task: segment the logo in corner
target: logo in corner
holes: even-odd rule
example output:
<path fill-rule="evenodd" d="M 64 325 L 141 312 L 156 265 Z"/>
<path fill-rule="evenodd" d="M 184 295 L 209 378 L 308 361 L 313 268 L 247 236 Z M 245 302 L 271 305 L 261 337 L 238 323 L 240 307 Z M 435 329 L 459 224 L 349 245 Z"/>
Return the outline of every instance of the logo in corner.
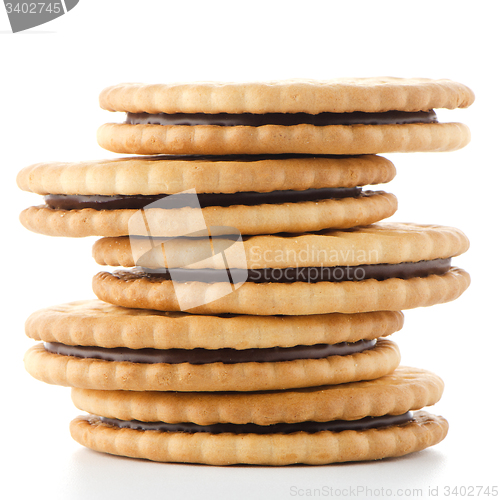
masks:
<path fill-rule="evenodd" d="M 44 24 L 64 15 L 71 10 L 78 4 L 79 0 L 56 0 L 45 2 L 34 2 L 26 1 L 4 0 L 4 3 L 13 33 L 24 31 L 37 26 Z"/>
<path fill-rule="evenodd" d="M 185 311 L 212 302 L 233 292 L 243 285 L 248 277 L 247 261 L 241 234 L 238 229 L 228 226 L 207 226 L 195 189 L 190 189 L 158 200 L 135 212 L 128 221 L 129 239 L 134 265 L 154 271 L 155 276 L 167 275 L 171 279 L 180 310 Z M 207 269 L 209 274 L 214 273 L 218 276 L 213 282 L 206 278 Z"/>

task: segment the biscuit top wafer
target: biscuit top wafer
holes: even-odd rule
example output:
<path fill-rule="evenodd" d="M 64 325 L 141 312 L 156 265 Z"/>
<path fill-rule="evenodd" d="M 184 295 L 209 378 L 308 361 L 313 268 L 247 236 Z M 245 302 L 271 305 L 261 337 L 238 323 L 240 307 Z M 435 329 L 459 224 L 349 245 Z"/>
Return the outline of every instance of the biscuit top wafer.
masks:
<path fill-rule="evenodd" d="M 26 334 L 31 338 L 48 342 L 57 342 L 69 345 L 96 346 L 109 348 L 126 347 L 133 349 L 151 348 L 160 349 L 191 349 L 196 348 L 219 349 L 223 348 L 246 349 L 250 348 L 289 347 L 296 345 L 311 345 L 321 343 L 355 342 L 362 339 L 372 339 L 389 335 L 401 329 L 403 324 L 403 313 L 396 311 L 348 315 L 342 314 L 331 314 L 303 317 L 289 317 L 233 316 L 229 315 L 215 316 L 205 316 L 182 313 L 122 308 L 96 300 L 86 300 L 57 305 L 37 311 L 26 320 Z"/>
<path fill-rule="evenodd" d="M 342 231 L 327 230 L 315 233 L 280 235 L 267 235 L 243 237 L 247 269 L 280 268 L 322 266 L 353 266 L 377 264 L 392 264 L 447 259 L 463 254 L 469 248 L 469 241 L 462 231 L 452 227 L 433 225 L 384 222 Z M 93 245 L 93 258 L 101 265 L 132 267 L 138 264 L 145 267 L 158 268 L 165 266 L 165 255 L 162 249 L 162 240 L 132 239 L 136 255 L 142 255 L 136 262 L 132 255 L 130 238 L 102 238 Z M 169 257 L 168 268 L 188 267 L 193 269 L 207 267 L 205 251 L 199 241 L 179 238 L 168 241 L 169 249 Z M 236 250 L 235 246 L 219 243 L 224 249 L 229 262 L 231 262 L 231 253 Z M 242 262 L 234 257 L 233 262 Z"/>
<path fill-rule="evenodd" d="M 448 80 L 435 80 L 420 78 L 411 78 L 377 77 L 375 78 L 342 78 L 325 81 L 303 80 L 293 80 L 247 83 L 226 83 L 214 82 L 154 84 L 127 83 L 109 87 L 102 91 L 99 98 L 100 106 L 105 110 L 138 113 L 145 112 L 150 114 L 161 113 L 300 113 L 317 114 L 323 112 L 345 113 L 358 111 L 369 112 L 384 112 L 394 110 L 412 112 L 437 108 L 465 108 L 474 102 L 474 95 L 470 89 L 462 84 Z"/>
<path fill-rule="evenodd" d="M 443 381 L 431 372 L 417 368 L 399 367 L 393 373 L 374 380 L 360 382 L 292 390 L 248 393 L 201 393 L 99 391 L 82 389 L 72 389 L 72 398 L 78 408 L 100 415 L 125 420 L 180 422 L 192 422 L 204 425 L 227 422 L 240 424 L 252 422 L 263 426 L 281 422 L 326 421 L 339 419 L 346 420 L 356 420 L 367 416 L 396 415 L 434 404 L 440 399 L 444 386 Z"/>
<path fill-rule="evenodd" d="M 385 158 L 373 155 L 350 157 L 292 155 L 260 156 L 222 156 L 210 157 L 188 156 L 165 156 L 131 157 L 92 161 L 39 163 L 26 167 L 18 173 L 17 182 L 21 189 L 42 195 L 55 194 L 78 195 L 149 195 L 178 193 L 193 188 L 199 193 L 233 193 L 245 191 L 266 192 L 288 190 L 302 190 L 335 187 L 354 187 L 388 182 L 395 176 L 396 172 L 393 164 Z"/>

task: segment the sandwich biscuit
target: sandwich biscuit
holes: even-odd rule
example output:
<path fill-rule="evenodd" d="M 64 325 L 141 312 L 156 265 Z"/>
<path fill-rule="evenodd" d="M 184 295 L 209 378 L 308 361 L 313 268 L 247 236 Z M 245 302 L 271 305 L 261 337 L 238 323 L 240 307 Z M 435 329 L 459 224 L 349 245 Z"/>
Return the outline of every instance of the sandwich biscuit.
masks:
<path fill-rule="evenodd" d="M 132 269 L 98 273 L 93 279 L 93 290 L 100 300 L 126 307 L 178 311 L 187 296 L 190 304 L 199 304 L 186 310 L 198 314 L 307 315 L 338 312 L 345 313 L 407 309 L 441 303 L 456 299 L 469 286 L 470 278 L 466 272 L 451 265 L 451 258 L 468 250 L 469 241 L 460 230 L 445 226 L 382 222 L 377 224 L 340 231 L 329 230 L 318 233 L 255 236 L 244 238 L 242 243 L 246 259 L 231 258 L 234 246 L 215 240 L 225 253 L 225 259 L 212 259 L 220 264 L 219 268 L 205 268 L 206 260 L 201 242 L 186 239 L 164 240 L 113 238 L 97 240 L 93 248 L 94 257 L 99 264 L 124 266 Z M 225 262 L 239 262 L 245 268 L 227 269 Z M 235 290 L 226 293 L 228 276 Z M 168 245 L 170 259 L 165 259 L 164 245 Z M 133 244 L 137 254 L 144 254 L 137 259 L 132 253 Z"/>
<path fill-rule="evenodd" d="M 72 398 L 78 408 L 92 414 L 74 419 L 70 427 L 73 438 L 84 446 L 102 452 L 163 462 L 181 462 L 219 465 L 240 464 L 270 465 L 315 464 L 370 460 L 400 456 L 427 448 L 443 440 L 449 428 L 446 420 L 423 411 L 411 412 L 436 403 L 440 399 L 443 389 L 443 381 L 428 371 L 401 366 L 394 373 L 371 381 L 284 391 L 218 394 L 100 391 L 72 389 Z"/>
<path fill-rule="evenodd" d="M 51 384 L 101 390 L 166 391 L 243 391 L 272 390 L 340 383 L 377 378 L 393 371 L 401 361 L 396 343 L 382 338 L 402 328 L 401 312 L 385 312 L 360 315 L 322 315 L 303 317 L 231 316 L 205 316 L 121 308 L 95 300 L 69 303 L 35 312 L 26 322 L 26 332 L 29 337 L 42 341 L 29 349 L 25 356 L 25 368 L 35 378 Z"/>
<path fill-rule="evenodd" d="M 350 155 L 421 151 L 451 151 L 465 146 L 470 141 L 470 131 L 462 123 L 438 123 L 434 108 L 467 108 L 474 100 L 474 93 L 465 85 L 447 80 L 434 80 L 419 78 L 378 77 L 374 78 L 344 78 L 326 81 L 298 80 L 245 83 L 231 83 L 207 82 L 182 84 L 122 84 L 109 87 L 102 91 L 99 101 L 102 108 L 109 111 L 128 113 L 124 123 L 106 123 L 99 128 L 97 135 L 99 144 L 106 149 L 119 153 L 144 154 L 269 154 L 293 153 Z"/>
<path fill-rule="evenodd" d="M 131 234 L 166 237 L 197 234 L 201 227 L 230 227 L 242 234 L 315 231 L 327 228 L 345 228 L 372 223 L 393 215 L 397 208 L 396 196 L 382 191 L 362 190 L 363 186 L 389 182 L 397 173 L 392 163 L 385 158 L 371 155 L 354 157 L 283 155 L 279 156 L 176 157 L 162 156 L 143 158 L 132 157 L 119 159 L 70 163 L 40 163 L 25 168 L 17 175 L 17 183 L 21 189 L 45 196 L 45 204 L 28 208 L 21 213 L 20 220 L 25 227 L 35 232 L 53 236 L 119 236 Z M 138 213 L 147 220 L 146 224 L 135 224 Z"/>

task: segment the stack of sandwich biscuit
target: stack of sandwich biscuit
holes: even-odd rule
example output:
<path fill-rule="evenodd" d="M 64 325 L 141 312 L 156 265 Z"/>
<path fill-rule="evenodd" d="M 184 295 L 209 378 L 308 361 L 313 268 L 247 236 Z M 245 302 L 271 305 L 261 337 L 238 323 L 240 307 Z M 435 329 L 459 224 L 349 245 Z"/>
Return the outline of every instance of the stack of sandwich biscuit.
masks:
<path fill-rule="evenodd" d="M 438 123 L 434 108 L 467 108 L 475 98 L 466 86 L 446 80 L 374 78 L 235 84 L 209 83 L 159 85 L 123 84 L 102 91 L 99 104 L 106 110 L 127 113 L 125 123 L 105 124 L 98 131 L 99 144 L 110 151 L 136 156 L 74 163 L 43 163 L 24 168 L 18 175 L 19 188 L 45 196 L 45 204 L 22 211 L 21 221 L 29 230 L 53 236 L 98 236 L 92 255 L 99 264 L 118 268 L 95 275 L 92 286 L 97 299 L 66 303 L 33 313 L 26 322 L 26 335 L 40 342 L 25 354 L 27 372 L 43 382 L 71 387 L 74 404 L 88 414 L 71 422 L 71 435 L 80 443 L 97 451 L 158 461 L 215 464 L 322 464 L 400 456 L 432 446 L 446 437 L 447 420 L 420 410 L 437 402 L 443 393 L 443 380 L 426 370 L 400 366 L 399 349 L 388 336 L 403 328 L 403 310 L 455 300 L 471 282 L 467 272 L 452 266 L 451 259 L 468 250 L 468 240 L 460 230 L 444 226 L 385 222 L 398 209 L 395 195 L 365 187 L 389 182 L 396 174 L 393 164 L 378 153 L 458 150 L 469 142 L 469 129 L 460 123 Z"/>

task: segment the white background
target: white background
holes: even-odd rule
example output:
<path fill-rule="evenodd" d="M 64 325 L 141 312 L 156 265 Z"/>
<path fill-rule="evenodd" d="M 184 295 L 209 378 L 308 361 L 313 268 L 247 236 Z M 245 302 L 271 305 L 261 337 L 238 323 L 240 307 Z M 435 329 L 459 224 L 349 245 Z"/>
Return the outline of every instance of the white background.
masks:
<path fill-rule="evenodd" d="M 3 353 L 2 358 L 2 454 L 8 465 L 0 487 L 8 491 L 15 486 L 16 498 L 268 498 L 332 497 L 330 488 L 368 487 L 378 491 L 357 498 L 383 497 L 384 490 L 422 488 L 422 497 L 427 497 L 429 488 L 439 488 L 439 498 L 445 498 L 445 486 L 498 486 L 498 290 L 494 285 L 498 279 L 498 124 L 498 35 L 492 2 L 420 1 L 294 2 L 261 1 L 245 2 L 178 2 L 107 0 L 82 0 L 70 13 L 48 24 L 13 36 L 4 10 L 0 4 L 1 105 L 0 124 L 3 181 L 2 224 Z M 392 220 L 454 225 L 464 230 L 471 240 L 471 250 L 454 261 L 472 274 L 473 284 L 457 302 L 407 312 L 404 330 L 392 336 L 402 351 L 402 363 L 434 370 L 447 382 L 443 399 L 433 410 L 449 419 L 451 429 L 446 440 L 434 448 L 401 459 L 372 463 L 316 467 L 264 468 L 167 465 L 97 454 L 73 442 L 68 431 L 69 421 L 79 413 L 71 404 L 69 389 L 46 385 L 31 378 L 23 369 L 23 352 L 34 343 L 24 336 L 23 322 L 32 311 L 53 304 L 92 297 L 91 278 L 98 268 L 91 258 L 92 239 L 51 238 L 28 232 L 16 219 L 23 208 L 40 202 L 40 198 L 17 189 L 14 176 L 24 166 L 41 161 L 69 161 L 114 156 L 98 147 L 94 135 L 99 124 L 116 117 L 99 109 L 97 98 L 102 87 L 126 81 L 165 82 L 188 80 L 254 80 L 302 77 L 373 76 L 382 75 L 455 79 L 472 87 L 477 100 L 471 109 L 439 112 L 440 121 L 463 121 L 471 127 L 473 143 L 459 152 L 387 155 L 397 166 L 398 176 L 386 189 L 398 195 L 400 209 Z"/>

